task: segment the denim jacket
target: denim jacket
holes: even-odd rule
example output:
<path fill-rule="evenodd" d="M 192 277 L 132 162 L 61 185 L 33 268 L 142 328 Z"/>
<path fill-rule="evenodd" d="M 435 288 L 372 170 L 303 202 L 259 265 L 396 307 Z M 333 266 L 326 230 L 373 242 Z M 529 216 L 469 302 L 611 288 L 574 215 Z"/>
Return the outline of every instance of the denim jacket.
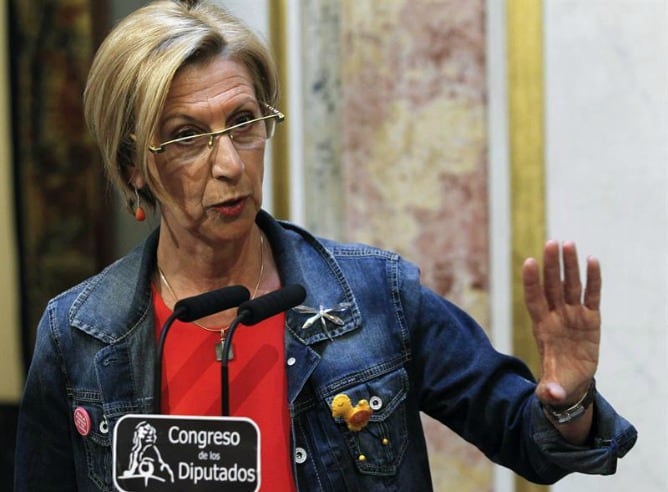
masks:
<path fill-rule="evenodd" d="M 535 383 L 524 363 L 495 351 L 477 323 L 448 301 L 420 285 L 418 269 L 395 254 L 363 245 L 348 245 L 315 238 L 295 225 L 276 221 L 261 211 L 257 221 L 270 241 L 283 284 L 301 283 L 307 291 L 306 305 L 330 307 L 344 302 L 350 306 L 340 313 L 343 325 L 315 323 L 303 329 L 308 313 L 286 312 L 285 349 L 294 457 L 294 471 L 299 491 L 431 490 L 431 481 L 420 416 L 421 411 L 445 424 L 483 451 L 489 458 L 538 483 L 552 483 L 571 471 L 600 474 L 614 474 L 617 462 L 635 443 L 636 431 L 598 394 L 595 401 L 595 428 L 589 447 L 568 445 L 545 418 L 534 394 Z M 41 320 L 20 413 L 16 459 L 16 491 L 58 490 L 113 491 L 111 447 L 114 425 L 123 414 L 153 412 L 153 381 L 156 346 L 150 283 L 155 267 L 157 235 L 155 231 L 142 245 L 95 276 L 50 301 Z M 330 411 L 333 397 L 344 392 L 354 402 L 367 399 L 374 409 L 367 427 L 353 432 Z M 77 432 L 72 415 L 78 406 L 87 409 L 93 428 L 85 438 Z"/>

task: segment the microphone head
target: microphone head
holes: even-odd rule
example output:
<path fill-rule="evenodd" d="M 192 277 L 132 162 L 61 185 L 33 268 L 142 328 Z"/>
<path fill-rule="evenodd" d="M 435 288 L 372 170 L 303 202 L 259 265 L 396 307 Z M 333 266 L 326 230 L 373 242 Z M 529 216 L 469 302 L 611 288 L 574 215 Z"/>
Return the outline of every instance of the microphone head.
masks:
<path fill-rule="evenodd" d="M 190 322 L 205 317 L 224 310 L 238 306 L 250 298 L 250 294 L 247 288 L 241 285 L 225 287 L 194 296 L 179 300 L 174 307 L 174 314 L 179 321 Z"/>
<path fill-rule="evenodd" d="M 256 324 L 263 320 L 300 304 L 304 301 L 306 294 L 304 287 L 298 284 L 292 284 L 255 299 L 250 300 L 240 304 L 237 316 L 243 324 L 248 326 Z"/>

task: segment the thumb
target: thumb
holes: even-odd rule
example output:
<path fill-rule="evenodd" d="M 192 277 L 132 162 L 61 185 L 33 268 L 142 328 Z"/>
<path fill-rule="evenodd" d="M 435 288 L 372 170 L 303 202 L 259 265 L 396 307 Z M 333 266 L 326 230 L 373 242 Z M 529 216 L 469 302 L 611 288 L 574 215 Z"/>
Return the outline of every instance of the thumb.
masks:
<path fill-rule="evenodd" d="M 565 390 L 559 383 L 552 381 L 547 382 L 540 382 L 536 389 L 536 395 L 541 402 L 550 405 L 557 405 L 565 400 L 567 395 Z"/>

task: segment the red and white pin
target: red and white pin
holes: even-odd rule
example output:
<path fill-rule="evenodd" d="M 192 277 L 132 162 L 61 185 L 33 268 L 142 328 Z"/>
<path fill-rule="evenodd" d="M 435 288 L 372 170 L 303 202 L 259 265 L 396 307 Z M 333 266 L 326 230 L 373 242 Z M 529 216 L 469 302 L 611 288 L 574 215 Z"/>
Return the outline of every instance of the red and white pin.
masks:
<path fill-rule="evenodd" d="M 90 416 L 86 409 L 82 407 L 77 407 L 74 411 L 73 419 L 76 428 L 80 435 L 85 437 L 90 433 L 92 424 Z"/>

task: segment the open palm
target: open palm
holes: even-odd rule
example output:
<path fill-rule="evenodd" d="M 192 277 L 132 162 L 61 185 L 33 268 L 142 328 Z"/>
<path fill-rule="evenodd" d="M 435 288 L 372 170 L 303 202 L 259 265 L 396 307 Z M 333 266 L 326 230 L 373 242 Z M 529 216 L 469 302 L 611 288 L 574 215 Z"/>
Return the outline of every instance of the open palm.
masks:
<path fill-rule="evenodd" d="M 550 240 L 545 244 L 543 257 L 542 280 L 538 262 L 532 258 L 527 259 L 523 266 L 523 280 L 526 306 L 532 320 L 533 332 L 541 358 L 541 376 L 536 393 L 541 402 L 552 405 L 563 405 L 576 401 L 586 392 L 597 369 L 599 352 L 601 319 L 599 309 L 601 294 L 601 275 L 599 262 L 593 256 L 587 259 L 586 286 L 582 287 L 575 244 L 565 241 L 560 250 L 558 241 Z"/>

